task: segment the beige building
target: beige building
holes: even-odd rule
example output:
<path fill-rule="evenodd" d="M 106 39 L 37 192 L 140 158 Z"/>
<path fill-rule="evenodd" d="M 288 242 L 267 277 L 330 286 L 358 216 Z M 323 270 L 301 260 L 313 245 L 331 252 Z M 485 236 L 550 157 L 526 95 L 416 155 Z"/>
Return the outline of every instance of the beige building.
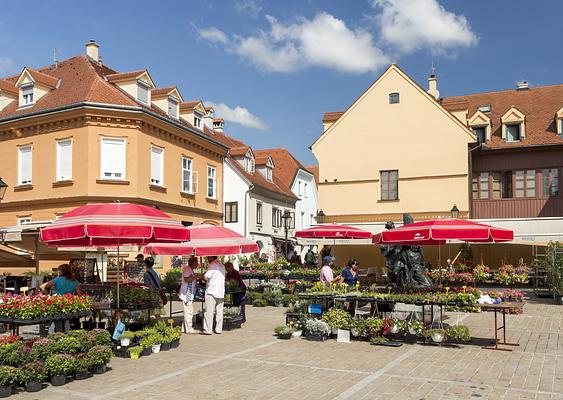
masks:
<path fill-rule="evenodd" d="M 312 145 L 311 149 L 319 163 L 318 204 L 324 215 L 318 222 L 350 224 L 374 232 L 382 230 L 386 221 L 402 222 L 402 213 L 411 213 L 415 220 L 450 216 L 454 203 L 460 211 L 460 217 L 468 217 L 469 207 L 469 144 L 475 142 L 475 135 L 451 113 L 444 109 L 437 99 L 436 81 L 430 77 L 430 88 L 428 92 L 420 86 L 397 66 L 393 64 L 359 97 L 343 112 L 326 113 L 323 119 L 324 132 Z M 335 254 L 339 263 L 344 263 L 349 256 L 359 257 L 364 266 L 383 266 L 383 260 L 379 255 L 378 246 L 367 245 L 337 246 Z"/>
<path fill-rule="evenodd" d="M 77 56 L 47 67 L 36 69 L 24 68 L 19 75 L 0 78 L 0 167 L 2 180 L 9 186 L 0 204 L 0 227 L 49 222 L 73 208 L 86 203 L 124 201 L 157 206 L 186 225 L 203 222 L 220 224 L 222 219 L 222 196 L 223 159 L 228 148 L 205 132 L 201 123 L 206 111 L 202 105 L 183 102 L 181 94 L 176 87 L 157 88 L 147 70 L 118 73 L 102 63 L 97 43 L 89 42 L 86 55 Z M 4 247 L 0 251 L 11 251 Z"/>

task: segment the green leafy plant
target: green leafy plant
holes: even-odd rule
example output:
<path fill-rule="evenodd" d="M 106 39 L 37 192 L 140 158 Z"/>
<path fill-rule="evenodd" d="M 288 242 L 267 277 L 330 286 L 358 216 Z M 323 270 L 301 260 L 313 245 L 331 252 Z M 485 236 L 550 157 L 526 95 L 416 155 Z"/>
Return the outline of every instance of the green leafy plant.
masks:
<path fill-rule="evenodd" d="M 21 367 L 20 371 L 19 381 L 24 385 L 31 382 L 43 382 L 46 378 L 46 373 L 44 364 L 38 361 L 31 361 Z"/>
<path fill-rule="evenodd" d="M 96 345 L 89 350 L 87 354 L 91 357 L 94 366 L 99 366 L 107 364 L 111 359 L 113 355 L 111 348 L 109 346 L 101 345 Z"/>
<path fill-rule="evenodd" d="M 86 372 L 90 370 L 94 365 L 94 361 L 91 356 L 85 353 L 78 353 L 74 355 L 75 363 L 75 372 Z"/>
<path fill-rule="evenodd" d="M 452 326 L 447 329 L 446 334 L 448 338 L 454 341 L 466 342 L 471 340 L 471 337 L 470 332 L 468 327 L 464 325 L 454 325 L 456 326 Z"/>
<path fill-rule="evenodd" d="M 264 307 L 268 306 L 268 302 L 266 300 L 262 299 L 257 299 L 251 304 L 255 307 Z"/>
<path fill-rule="evenodd" d="M 16 366 L 22 362 L 22 356 L 25 351 L 25 345 L 19 341 L 14 342 L 0 345 L 0 364 L 7 365 Z"/>
<path fill-rule="evenodd" d="M 425 328 L 424 324 L 420 321 L 414 320 L 412 320 L 407 322 L 406 327 L 408 332 L 415 335 L 419 335 L 423 332 Z"/>
<path fill-rule="evenodd" d="M 14 367 L 10 366 L 0 366 L 0 386 L 12 386 L 20 380 L 20 373 L 18 369 Z"/>
<path fill-rule="evenodd" d="M 85 352 L 95 345 L 95 343 L 94 339 L 90 333 L 88 332 L 90 331 L 82 330 L 71 330 L 66 333 L 67 336 L 76 338 L 81 343 L 81 347 L 80 351 Z"/>
<path fill-rule="evenodd" d="M 224 309 L 224 318 L 228 319 L 233 318 L 239 317 L 241 315 L 240 308 L 238 307 L 229 307 Z"/>
<path fill-rule="evenodd" d="M 89 331 L 89 334 L 93 340 L 95 346 L 96 345 L 109 345 L 111 342 L 111 335 L 107 330 L 103 329 L 95 329 L 91 331 Z"/>
<path fill-rule="evenodd" d="M 49 356 L 53 354 L 57 351 L 56 345 L 54 341 L 50 339 L 46 338 L 41 338 L 33 342 L 30 353 L 34 359 L 40 358 L 44 360 Z"/>
<path fill-rule="evenodd" d="M 130 358 L 134 359 L 138 359 L 143 350 L 143 347 L 141 346 L 135 346 L 128 348 L 128 353 L 129 351 Z"/>
<path fill-rule="evenodd" d="M 340 329 L 349 329 L 352 318 L 350 314 L 346 310 L 333 308 L 325 312 L 322 316 L 322 321 L 326 322 L 331 328 Z"/>
<path fill-rule="evenodd" d="M 364 318 L 356 318 L 352 319 L 350 324 L 350 328 L 356 336 L 363 336 L 366 334 L 367 328 L 367 320 Z"/>
<path fill-rule="evenodd" d="M 182 268 L 172 268 L 167 271 L 161 282 L 162 286 L 167 289 L 171 291 L 177 291 L 180 289 L 182 276 Z"/>
<path fill-rule="evenodd" d="M 318 335 L 327 335 L 329 334 L 331 330 L 329 325 L 325 322 L 321 320 L 315 319 L 308 319 L 306 322 L 305 327 L 307 331 L 309 334 Z"/>
<path fill-rule="evenodd" d="M 120 339 L 128 339 L 133 340 L 135 337 L 135 333 L 131 331 L 127 331 L 127 330 L 123 332 L 123 333 L 120 337 Z"/>
<path fill-rule="evenodd" d="M 57 341 L 55 347 L 57 352 L 67 354 L 73 354 L 82 351 L 83 346 L 80 340 L 75 337 L 67 336 Z"/>
<path fill-rule="evenodd" d="M 295 330 L 290 327 L 285 325 L 281 325 L 274 328 L 274 332 L 276 335 L 285 334 L 289 334 L 295 332 L 293 331 Z"/>
<path fill-rule="evenodd" d="M 389 342 L 389 339 L 383 336 L 379 335 L 380 336 L 374 336 L 370 338 L 370 343 L 375 344 L 383 344 Z"/>
<path fill-rule="evenodd" d="M 165 332 L 165 336 L 169 337 L 171 341 L 179 341 L 181 337 L 181 327 L 168 327 Z"/>
<path fill-rule="evenodd" d="M 45 370 L 49 376 L 65 375 L 69 375 L 75 372 L 75 366 L 76 366 L 74 357 L 68 354 L 55 354 L 48 357 L 45 362 Z"/>
<path fill-rule="evenodd" d="M 365 331 L 368 337 L 373 338 L 381 335 L 383 327 L 383 320 L 379 318 L 375 317 L 369 317 L 371 318 L 367 318 L 365 323 L 366 325 L 366 329 Z"/>

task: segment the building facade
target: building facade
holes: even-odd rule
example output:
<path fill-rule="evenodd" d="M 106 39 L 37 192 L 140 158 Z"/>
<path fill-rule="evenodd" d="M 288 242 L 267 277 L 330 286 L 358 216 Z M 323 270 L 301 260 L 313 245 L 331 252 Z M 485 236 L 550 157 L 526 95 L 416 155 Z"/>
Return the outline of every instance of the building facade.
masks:
<path fill-rule="evenodd" d="M 9 185 L 4 198 L 0 203 L 0 227 L 52 221 L 71 209 L 87 203 L 126 201 L 158 207 L 186 225 L 203 222 L 220 224 L 222 219 L 223 158 L 227 153 L 227 147 L 194 125 L 194 111 L 187 112 L 177 88 L 157 88 L 146 70 L 118 73 L 102 63 L 96 42 L 89 42 L 86 54 L 35 70 L 25 67 L 19 75 L 0 79 L 0 159 L 3 181 Z"/>

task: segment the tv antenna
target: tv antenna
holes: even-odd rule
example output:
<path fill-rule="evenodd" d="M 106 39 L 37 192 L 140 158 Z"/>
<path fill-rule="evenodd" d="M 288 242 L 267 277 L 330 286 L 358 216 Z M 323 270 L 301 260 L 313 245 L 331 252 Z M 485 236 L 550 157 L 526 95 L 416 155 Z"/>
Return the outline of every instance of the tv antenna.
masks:
<path fill-rule="evenodd" d="M 58 60 L 57 55 L 60 55 L 60 51 L 56 48 L 53 48 L 53 63 L 56 69 L 58 66 Z"/>

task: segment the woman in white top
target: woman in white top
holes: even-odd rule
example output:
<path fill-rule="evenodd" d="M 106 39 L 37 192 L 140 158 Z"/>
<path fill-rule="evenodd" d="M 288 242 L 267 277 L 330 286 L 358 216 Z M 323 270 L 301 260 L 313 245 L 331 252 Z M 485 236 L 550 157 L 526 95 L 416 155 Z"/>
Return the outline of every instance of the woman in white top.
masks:
<path fill-rule="evenodd" d="M 198 267 L 198 262 L 197 258 L 192 256 L 187 263 L 182 266 L 182 282 L 179 293 L 179 297 L 183 303 L 184 320 L 183 322 L 182 329 L 183 333 L 188 334 L 196 333 L 193 327 L 193 302 L 195 291 L 195 287 L 197 278 L 193 271 L 193 269 Z"/>

